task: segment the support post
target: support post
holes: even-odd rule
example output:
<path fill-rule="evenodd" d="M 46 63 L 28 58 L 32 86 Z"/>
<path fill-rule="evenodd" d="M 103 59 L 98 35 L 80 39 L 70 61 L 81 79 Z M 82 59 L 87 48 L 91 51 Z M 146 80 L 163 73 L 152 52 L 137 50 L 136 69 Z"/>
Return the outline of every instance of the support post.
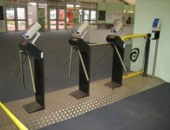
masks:
<path fill-rule="evenodd" d="M 112 66 L 112 72 L 111 83 L 107 83 L 106 85 L 113 88 L 120 87 L 122 85 L 123 69 L 122 62 L 120 61 L 124 59 L 124 51 L 125 45 L 124 43 L 119 36 L 109 35 L 106 37 L 107 42 L 109 42 L 113 49 L 113 53 Z M 119 56 L 116 50 L 115 51 L 115 47 L 116 47 L 120 55 L 120 58 Z"/>
<path fill-rule="evenodd" d="M 38 49 L 37 47 L 30 43 L 26 42 L 21 42 L 19 45 L 20 49 L 23 50 L 23 54 L 32 56 L 34 59 L 34 74 L 35 88 L 36 92 L 35 90 L 35 101 L 26 105 L 23 106 L 28 113 L 32 113 L 37 111 L 42 110 L 45 108 L 45 102 L 44 97 L 45 99 L 44 84 L 44 61 L 43 52 Z"/>
<path fill-rule="evenodd" d="M 44 92 L 45 94 L 44 83 L 44 60 L 43 58 L 39 60 L 38 59 L 34 59 L 34 67 L 35 83 L 36 89 L 35 98 L 36 102 L 38 102 L 42 107 L 42 109 L 44 109 L 45 103 L 45 97 Z"/>
<path fill-rule="evenodd" d="M 147 38 L 146 42 L 145 51 L 145 56 L 144 67 L 143 76 L 147 77 L 145 76 L 147 76 L 148 64 L 149 56 L 150 46 L 150 42 L 151 34 L 147 34 L 146 40 Z"/>
<path fill-rule="evenodd" d="M 160 30 L 158 31 L 154 31 L 156 32 L 152 31 L 154 32 L 154 36 L 153 40 L 156 40 L 155 51 L 153 65 L 152 76 L 154 79 L 155 75 L 156 67 L 157 60 L 158 46 L 160 34 Z"/>
<path fill-rule="evenodd" d="M 78 90 L 74 92 L 70 94 L 77 99 L 80 99 L 84 97 L 89 96 L 89 92 L 90 76 L 90 48 L 86 42 L 82 39 L 80 38 L 76 38 L 72 37 L 69 41 L 69 44 L 74 47 L 78 49 L 78 53 L 80 54 L 79 59 L 79 90 Z M 81 58 L 83 59 L 80 59 Z"/>

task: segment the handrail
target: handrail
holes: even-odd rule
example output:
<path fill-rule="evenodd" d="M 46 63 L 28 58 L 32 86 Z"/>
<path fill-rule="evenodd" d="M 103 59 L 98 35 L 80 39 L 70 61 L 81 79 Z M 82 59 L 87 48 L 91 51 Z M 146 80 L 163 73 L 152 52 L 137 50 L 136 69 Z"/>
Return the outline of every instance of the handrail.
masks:
<path fill-rule="evenodd" d="M 134 76 L 139 75 L 143 73 L 143 71 L 137 71 L 139 72 L 134 72 L 123 76 L 123 79 L 129 78 Z"/>
<path fill-rule="evenodd" d="M 4 106 L 6 105 L 3 105 L 0 101 L 0 106 L 11 119 L 20 130 L 28 130 L 28 128 L 26 128 L 14 115 Z"/>
<path fill-rule="evenodd" d="M 136 38 L 143 37 L 147 37 L 147 34 L 136 34 L 132 35 L 128 35 L 124 36 L 121 38 L 122 40 L 123 41 L 127 40 L 125 39 Z"/>

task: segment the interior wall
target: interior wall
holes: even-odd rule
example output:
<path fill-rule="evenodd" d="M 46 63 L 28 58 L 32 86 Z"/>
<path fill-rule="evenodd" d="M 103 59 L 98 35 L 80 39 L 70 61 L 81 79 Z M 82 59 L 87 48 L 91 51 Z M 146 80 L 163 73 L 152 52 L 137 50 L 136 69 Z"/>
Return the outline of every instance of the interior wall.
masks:
<path fill-rule="evenodd" d="M 118 20 L 122 21 L 123 17 L 124 4 L 123 3 L 119 3 L 109 4 L 108 2 L 107 6 L 106 15 L 106 22 L 109 23 L 114 23 L 112 22 L 116 19 L 120 19 Z"/>
<path fill-rule="evenodd" d="M 123 19 L 123 15 L 124 5 L 123 3 L 105 3 L 101 2 L 103 3 L 98 3 L 98 11 L 101 10 L 105 10 L 106 11 L 106 15 L 104 16 L 106 16 L 106 20 L 104 21 L 99 21 L 99 22 L 114 23 L 112 22 L 116 19 L 118 19 L 122 20 Z"/>
<path fill-rule="evenodd" d="M 170 50 L 169 52 L 170 44 L 170 38 L 169 40 L 170 34 L 169 32 L 170 28 L 169 23 L 170 19 L 169 14 L 170 10 L 169 5 L 170 5 L 170 1 L 168 0 L 137 0 L 136 3 L 136 10 L 135 19 L 134 30 L 134 34 L 145 33 L 151 33 L 152 27 L 152 23 L 155 17 L 156 18 L 160 18 L 161 20 L 161 30 L 158 48 L 158 53 L 156 65 L 156 70 L 155 74 L 158 78 L 159 77 L 168 82 L 170 82 L 170 66 Z M 149 57 L 149 64 L 148 73 L 152 75 L 154 50 L 155 41 L 152 41 L 151 44 L 151 54 Z"/>
<path fill-rule="evenodd" d="M 0 5 L 3 5 L 3 0 L 0 0 Z"/>
<path fill-rule="evenodd" d="M 134 19 L 135 9 L 135 5 L 128 5 L 124 4 L 124 12 L 123 19 L 123 23 L 127 23 L 127 21 L 129 18 L 130 16 L 131 20 L 131 24 L 134 24 Z"/>

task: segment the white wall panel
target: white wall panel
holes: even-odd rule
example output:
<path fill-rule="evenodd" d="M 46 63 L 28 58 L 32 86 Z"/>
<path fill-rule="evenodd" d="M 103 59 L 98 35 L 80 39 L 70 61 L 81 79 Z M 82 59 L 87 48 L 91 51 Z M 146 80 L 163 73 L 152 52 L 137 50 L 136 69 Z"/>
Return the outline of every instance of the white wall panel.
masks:
<path fill-rule="evenodd" d="M 161 78 L 165 80 L 166 81 L 170 82 L 170 39 L 170 34 L 169 32 L 170 28 L 169 24 L 170 18 L 169 16 L 170 8 L 169 9 L 170 1 L 168 0 L 137 0 L 136 3 L 135 26 L 134 24 L 134 33 L 150 33 L 152 29 L 152 23 L 155 17 L 156 18 L 160 18 L 161 20 L 161 30 L 159 44 L 158 50 L 158 54 L 156 66 L 156 76 Z M 153 64 L 153 59 L 154 53 L 153 55 L 154 47 L 155 46 L 151 45 L 151 51 L 152 55 L 150 55 L 149 60 L 150 60 L 148 73 L 152 74 Z M 154 40 L 151 44 L 155 44 Z"/>

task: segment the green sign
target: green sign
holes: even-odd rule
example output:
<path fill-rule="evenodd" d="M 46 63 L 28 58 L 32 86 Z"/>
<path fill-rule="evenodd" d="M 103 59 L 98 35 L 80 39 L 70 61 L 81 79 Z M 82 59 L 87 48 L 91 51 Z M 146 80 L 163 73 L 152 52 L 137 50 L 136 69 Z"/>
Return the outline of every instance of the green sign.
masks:
<path fill-rule="evenodd" d="M 45 29 L 45 9 L 43 8 L 39 8 L 38 10 L 38 14 L 39 18 L 38 16 L 38 21 L 41 26 L 41 29 L 39 30 L 44 31 Z"/>
<path fill-rule="evenodd" d="M 79 11 L 78 10 L 74 10 L 74 17 L 73 22 L 75 23 L 79 22 Z"/>

